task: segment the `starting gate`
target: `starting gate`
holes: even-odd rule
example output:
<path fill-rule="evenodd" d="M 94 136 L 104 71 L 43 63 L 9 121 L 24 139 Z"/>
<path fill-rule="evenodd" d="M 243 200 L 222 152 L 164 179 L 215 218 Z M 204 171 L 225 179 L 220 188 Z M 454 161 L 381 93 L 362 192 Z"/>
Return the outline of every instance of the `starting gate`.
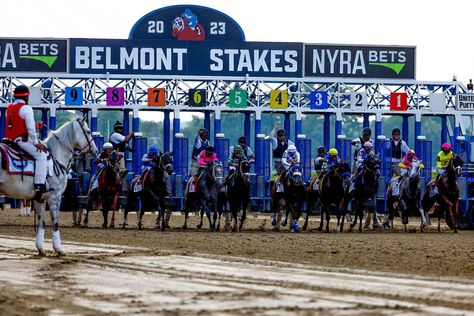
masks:
<path fill-rule="evenodd" d="M 298 134 L 297 137 L 296 141 L 296 145 L 297 149 L 300 154 L 300 159 L 301 163 L 300 164 L 302 168 L 304 180 L 307 182 L 311 179 L 311 164 L 312 160 L 311 151 L 311 140 L 307 139 L 306 140 L 306 135 L 302 134 Z"/>
<path fill-rule="evenodd" d="M 147 138 L 143 137 L 142 138 L 142 133 L 135 133 L 135 138 L 134 136 L 133 140 L 132 169 L 135 175 L 136 174 L 140 174 L 141 172 L 142 162 L 142 158 L 145 153 L 147 153 Z"/>
<path fill-rule="evenodd" d="M 229 166 L 228 165 L 228 158 L 231 156 L 228 156 L 232 153 L 229 153 L 230 140 L 224 137 L 226 136 L 222 133 L 218 133 L 217 135 L 216 133 L 215 148 L 218 159 L 222 162 L 224 169 L 224 175 L 226 175 L 228 171 Z"/>

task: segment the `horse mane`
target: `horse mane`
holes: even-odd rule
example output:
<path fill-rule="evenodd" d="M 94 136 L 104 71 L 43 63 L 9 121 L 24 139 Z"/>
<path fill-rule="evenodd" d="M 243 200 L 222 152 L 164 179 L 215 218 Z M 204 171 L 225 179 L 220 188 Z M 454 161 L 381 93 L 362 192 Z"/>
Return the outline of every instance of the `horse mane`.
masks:
<path fill-rule="evenodd" d="M 71 128 L 74 121 L 75 120 L 73 120 L 62 125 L 59 129 L 55 130 L 50 130 L 47 137 L 44 142 L 45 142 L 47 146 L 51 149 L 51 148 L 50 144 L 54 143 L 53 148 L 57 146 L 54 145 L 60 143 L 58 139 L 63 140 L 62 144 L 71 144 L 72 147 L 73 132 L 73 128 Z"/>

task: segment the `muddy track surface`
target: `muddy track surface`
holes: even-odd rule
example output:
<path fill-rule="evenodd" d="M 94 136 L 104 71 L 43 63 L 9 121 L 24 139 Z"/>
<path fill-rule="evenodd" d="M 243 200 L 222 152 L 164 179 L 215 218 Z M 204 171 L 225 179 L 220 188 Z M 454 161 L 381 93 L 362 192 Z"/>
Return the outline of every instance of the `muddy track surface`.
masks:
<path fill-rule="evenodd" d="M 247 315 L 252 314 L 271 315 L 278 314 L 293 315 L 336 314 L 352 315 L 383 314 L 446 315 L 474 315 L 474 282 L 457 278 L 437 278 L 349 269 L 327 268 L 275 261 L 171 251 L 154 251 L 149 249 L 112 245 L 64 242 L 64 250 L 70 254 L 65 258 L 55 258 L 51 252 L 47 258 L 38 258 L 31 255 L 34 250 L 32 238 L 0 236 L 0 315 L 62 315 L 71 314 L 92 315 L 99 314 L 120 315 L 143 314 L 192 315 Z"/>

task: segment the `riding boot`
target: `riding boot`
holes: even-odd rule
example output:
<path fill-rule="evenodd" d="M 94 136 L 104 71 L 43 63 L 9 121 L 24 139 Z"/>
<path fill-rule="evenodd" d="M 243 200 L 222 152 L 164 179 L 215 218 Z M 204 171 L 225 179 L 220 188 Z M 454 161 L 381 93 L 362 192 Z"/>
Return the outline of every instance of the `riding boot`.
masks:
<path fill-rule="evenodd" d="M 46 191 L 46 185 L 44 184 L 34 184 L 34 190 L 35 194 L 33 198 L 33 200 L 40 201 L 42 196 Z"/>

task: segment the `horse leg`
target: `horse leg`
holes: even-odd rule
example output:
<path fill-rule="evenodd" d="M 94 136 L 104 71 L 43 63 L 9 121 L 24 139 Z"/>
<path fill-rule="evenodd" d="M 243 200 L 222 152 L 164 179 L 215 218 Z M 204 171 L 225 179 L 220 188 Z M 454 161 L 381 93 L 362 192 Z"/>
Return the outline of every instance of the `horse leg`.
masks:
<path fill-rule="evenodd" d="M 189 214 L 189 210 L 191 205 L 190 205 L 191 203 L 189 198 L 187 198 L 186 200 L 185 198 L 184 205 L 185 219 L 184 223 L 182 227 L 183 230 L 186 230 L 187 228 L 187 222 Z"/>
<path fill-rule="evenodd" d="M 125 209 L 124 212 L 124 219 L 123 223 L 122 228 L 125 229 L 128 227 L 128 209 Z"/>
<path fill-rule="evenodd" d="M 364 213 L 363 209 L 360 209 L 358 210 L 359 214 L 359 233 L 362 233 L 363 229 L 362 228 L 363 216 L 364 218 Z"/>
<path fill-rule="evenodd" d="M 48 204 L 50 209 L 50 213 L 52 229 L 52 234 L 53 248 L 56 252 L 59 257 L 66 255 L 62 249 L 59 228 L 59 207 L 61 199 L 61 196 L 50 196 L 48 199 Z"/>
<path fill-rule="evenodd" d="M 103 221 L 102 228 L 107 228 L 108 226 L 108 215 L 109 211 L 108 206 L 104 206 L 103 204 L 102 208 L 103 207 L 102 211 L 103 217 Z"/>
<path fill-rule="evenodd" d="M 108 227 L 113 228 L 115 227 L 115 214 L 117 209 L 118 201 L 118 193 L 116 193 L 113 198 L 111 207 L 112 212 L 112 216 L 110 226 Z"/>
<path fill-rule="evenodd" d="M 330 215 L 330 206 L 327 207 L 326 218 L 326 232 L 329 233 L 329 229 Z"/>
<path fill-rule="evenodd" d="M 45 225 L 45 210 L 46 204 L 35 201 L 34 202 L 34 209 L 36 210 L 38 223 L 37 226 L 36 247 L 39 253 L 40 258 L 41 257 L 45 257 L 46 255 L 44 248 Z"/>
<path fill-rule="evenodd" d="M 204 210 L 204 206 L 201 206 L 200 213 L 200 222 L 197 226 L 197 228 L 198 230 L 202 228 L 203 224 L 203 220 L 204 212 L 205 212 Z M 202 202 L 201 203 L 202 205 Z"/>
<path fill-rule="evenodd" d="M 161 210 L 160 211 L 161 215 L 162 213 L 161 231 L 165 231 L 166 229 L 166 220 L 167 214 L 166 216 L 167 211 L 165 203 L 165 197 L 161 197 L 159 201 Z"/>
<path fill-rule="evenodd" d="M 242 205 L 242 215 L 240 221 L 239 228 L 239 232 L 241 232 L 243 227 L 243 225 L 246 219 L 246 214 L 248 206 L 248 201 L 250 200 L 246 197 L 243 202 Z"/>
<path fill-rule="evenodd" d="M 321 214 L 321 218 L 319 227 L 317 229 L 318 231 L 322 231 L 323 227 L 324 219 L 325 212 L 325 208 L 324 205 L 321 205 L 320 210 Z"/>

